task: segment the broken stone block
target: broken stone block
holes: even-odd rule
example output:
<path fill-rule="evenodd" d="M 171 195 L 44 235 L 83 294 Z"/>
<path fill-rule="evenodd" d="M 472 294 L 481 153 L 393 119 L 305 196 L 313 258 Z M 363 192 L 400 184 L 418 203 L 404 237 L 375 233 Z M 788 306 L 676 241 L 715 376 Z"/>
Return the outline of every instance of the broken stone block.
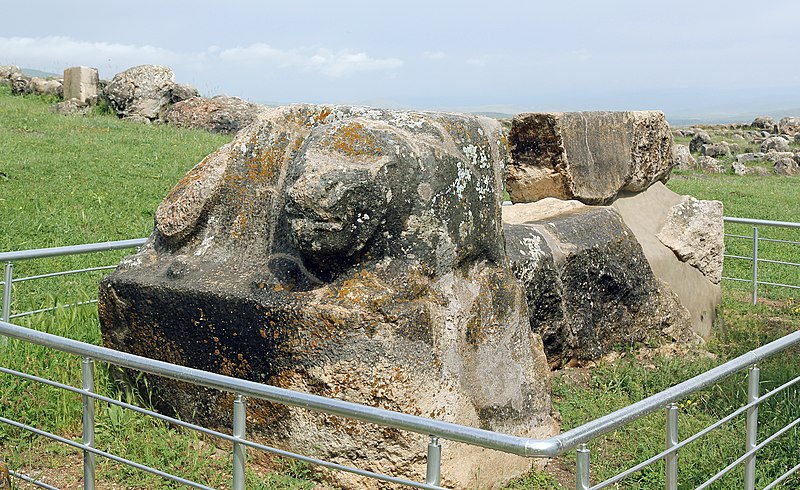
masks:
<path fill-rule="evenodd" d="M 104 95 L 118 116 L 142 122 L 158 120 L 170 103 L 172 91 L 175 84 L 173 71 L 166 67 L 155 65 L 140 65 L 129 69 L 117 74 L 104 88 Z"/>
<path fill-rule="evenodd" d="M 690 196 L 682 196 L 681 201 L 670 208 L 663 227 L 657 236 L 662 243 L 674 251 L 680 260 L 698 269 L 713 283 L 717 284 L 721 281 L 724 247 L 724 236 L 723 209 L 722 202 L 706 200 L 702 201 Z"/>
<path fill-rule="evenodd" d="M 650 341 L 687 341 L 692 337 L 688 313 L 671 290 L 654 275 L 640 245 L 617 211 L 613 207 L 583 205 L 577 201 L 563 201 L 550 198 L 535 202 L 503 207 L 506 247 L 512 269 L 526 292 L 531 328 L 542 337 L 546 354 L 551 365 L 559 366 L 570 361 L 596 359 L 620 346 Z"/>
<path fill-rule="evenodd" d="M 680 259 L 673 249 L 667 246 L 657 236 L 672 226 L 668 224 L 670 214 L 685 201 L 683 197 L 673 192 L 661 183 L 656 183 L 643 193 L 620 195 L 611 205 L 617 210 L 640 244 L 654 274 L 671 288 L 689 313 L 693 330 L 704 339 L 710 336 L 716 315 L 716 307 L 721 304 L 722 297 L 719 281 L 715 279 L 721 275 L 721 269 L 705 267 L 701 269 Z M 713 203 L 714 215 L 713 221 L 705 221 L 706 225 L 716 230 L 723 226 L 722 215 L 717 213 L 717 205 Z M 687 223 L 690 227 L 694 219 L 687 216 Z M 700 216 L 696 216 L 701 224 L 704 218 Z M 721 267 L 721 261 L 711 261 Z M 722 239 L 721 233 L 714 241 Z"/>
<path fill-rule="evenodd" d="M 262 105 L 248 102 L 238 97 L 222 96 L 217 96 L 212 98 L 194 97 L 176 103 L 165 112 L 164 120 L 168 123 L 181 127 L 185 127 L 203 129 L 208 131 L 226 134 L 232 134 L 255 121 L 259 113 L 267 108 Z"/>
<path fill-rule="evenodd" d="M 72 99 L 76 99 L 79 105 L 84 105 L 96 102 L 98 95 L 98 91 L 99 77 L 97 69 L 83 66 L 77 66 L 68 68 L 64 70 L 63 86 L 63 97 L 65 101 Z"/>
<path fill-rule="evenodd" d="M 641 192 L 653 183 L 667 180 L 674 163 L 672 135 L 663 113 L 655 111 L 637 111 L 633 112 L 524 113 L 514 118 L 508 138 L 511 160 L 508 167 L 507 188 L 513 202 L 533 202 L 543 198 L 575 199 L 588 204 L 600 204 L 609 202 L 621 191 Z"/>
<path fill-rule="evenodd" d="M 474 116 L 391 111 L 351 107 L 302 105 L 269 109 L 225 146 L 202 161 L 183 178 L 156 209 L 156 226 L 147 243 L 101 283 L 99 307 L 104 343 L 116 349 L 282 387 L 522 436 L 543 437 L 553 433 L 548 387 L 549 372 L 540 336 L 530 330 L 525 294 L 508 267 L 499 205 L 505 152 L 501 127 L 495 120 Z M 290 407 L 248 400 L 248 431 L 260 440 L 325 459 L 424 481 L 426 437 Z M 529 469 L 531 460 L 448 442 L 443 454 L 443 485 L 459 488 L 488 488 Z M 156 405 L 176 411 L 182 418 L 228 428 L 232 397 L 153 377 Z M 334 474 L 335 483 L 352 489 L 376 486 L 352 475 Z"/>

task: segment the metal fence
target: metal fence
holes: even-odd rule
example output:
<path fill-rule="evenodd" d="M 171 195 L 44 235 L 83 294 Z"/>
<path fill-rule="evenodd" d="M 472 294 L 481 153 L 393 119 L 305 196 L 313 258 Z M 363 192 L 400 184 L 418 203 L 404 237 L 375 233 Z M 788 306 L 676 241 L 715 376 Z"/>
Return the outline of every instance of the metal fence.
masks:
<path fill-rule="evenodd" d="M 97 302 L 95 300 L 51 307 L 12 314 L 13 284 L 30 281 L 95 271 L 115 269 L 117 265 L 112 265 L 96 267 L 75 269 L 17 278 L 14 277 L 14 263 L 20 261 L 81 254 L 94 253 L 113 250 L 130 249 L 138 247 L 145 243 L 146 238 L 134 239 L 87 244 L 7 252 L 0 252 L 0 264 L 4 263 L 4 279 L 0 283 L 3 287 L 2 302 L 2 310 L 0 310 L 0 319 L 6 322 L 15 318 L 50 311 L 62 307 L 79 306 L 83 304 Z"/>
<path fill-rule="evenodd" d="M 752 235 L 724 234 L 727 238 L 750 241 L 752 244 L 750 256 L 726 254 L 724 259 L 745 260 L 751 262 L 751 274 L 750 278 L 722 277 L 726 280 L 751 283 L 752 303 L 757 305 L 759 285 L 763 285 L 800 290 L 800 284 L 786 284 L 767 281 L 759 279 L 759 264 L 770 264 L 788 267 L 800 267 L 800 263 L 785 261 L 774 258 L 765 258 L 760 255 L 760 243 L 764 243 L 800 246 L 800 241 L 769 238 L 761 236 L 759 227 L 786 228 L 800 230 L 800 223 L 751 219 L 743 218 L 725 217 L 724 222 L 729 223 L 752 225 L 753 229 Z"/>
<path fill-rule="evenodd" d="M 162 362 L 72 340 L 0 321 L 0 338 L 8 337 L 82 357 L 82 387 L 74 387 L 1 366 L 0 373 L 80 394 L 83 400 L 83 437 L 81 441 L 70 440 L 4 416 L 0 417 L 0 422 L 84 451 L 84 489 L 95 488 L 95 459 L 99 456 L 195 488 L 210 488 L 202 483 L 194 482 L 94 448 L 95 401 L 112 404 L 233 443 L 232 489 L 243 489 L 247 448 L 259 450 L 358 475 L 417 488 L 440 489 L 441 440 L 449 440 L 531 458 L 550 458 L 574 450 L 576 458 L 575 487 L 580 490 L 607 488 L 655 463 L 665 461 L 666 489 L 677 489 L 679 474 L 678 451 L 738 417 L 745 417 L 746 429 L 742 437 L 747 450 L 697 488 L 706 488 L 740 465 L 744 467 L 745 488 L 754 489 L 756 457 L 757 452 L 800 424 L 800 418 L 794 420 L 761 441 L 757 441 L 758 407 L 765 401 L 797 385 L 798 377 L 767 393 L 759 394 L 759 362 L 800 344 L 800 332 L 793 333 L 661 392 L 576 428 L 547 439 L 530 439 L 464 426 L 280 388 Z M 302 408 L 422 434 L 430 437 L 429 444 L 419 450 L 428 455 L 425 482 L 417 482 L 334 463 L 264 445 L 246 438 L 246 401 L 248 397 Z M 96 361 L 233 393 L 233 426 L 230 435 L 182 421 L 96 393 L 94 385 L 94 365 Z M 666 423 L 665 444 L 663 451 L 602 482 L 590 483 L 590 444 L 600 436 L 661 410 L 665 410 Z M 738 409 L 684 440 L 678 438 L 679 409 L 675 403 L 748 368 L 747 398 Z M 134 247 L 145 240 L 115 242 L 0 254 L 0 260 L 8 262 L 58 255 Z M 3 317 L 15 317 L 36 312 L 11 313 L 11 285 L 18 281 L 81 272 L 75 270 L 13 280 L 12 267 L 7 264 L 4 284 Z M 773 480 L 765 489 L 771 489 L 784 482 L 800 469 L 799 463 Z M 11 475 L 43 488 L 56 488 L 11 468 Z"/>
<path fill-rule="evenodd" d="M 746 416 L 745 452 L 698 488 L 706 488 L 742 463 L 745 468 L 745 489 L 754 488 L 756 452 L 799 424 L 799 417 L 760 442 L 756 440 L 759 404 L 799 383 L 800 376 L 765 394 L 759 394 L 759 362 L 800 343 L 800 331 L 788 335 L 661 392 L 576 428 L 547 439 L 529 439 L 294 391 L 171 364 L 68 339 L 0 321 L 1 335 L 83 357 L 82 388 L 74 387 L 2 367 L 0 373 L 75 392 L 83 396 L 83 441 L 78 442 L 55 435 L 6 417 L 0 417 L 0 422 L 81 449 L 84 453 L 84 489 L 94 489 L 95 456 L 101 456 L 194 488 L 210 488 L 204 485 L 142 465 L 94 447 L 94 400 L 110 403 L 233 443 L 233 489 L 244 489 L 244 467 L 248 447 L 342 471 L 417 488 L 440 489 L 441 439 L 455 441 L 531 458 L 549 458 L 577 448 L 576 488 L 581 490 L 606 488 L 660 460 L 666 461 L 666 489 L 677 489 L 679 450 L 739 416 Z M 428 435 L 431 439 L 427 449 L 427 469 L 425 484 L 325 461 L 260 444 L 245 438 L 245 396 Z M 94 393 L 94 361 L 101 361 L 122 367 L 234 393 L 232 434 L 226 434 L 172 418 Z M 590 482 L 590 440 L 666 407 L 666 443 L 665 450 L 613 477 L 592 486 Z M 748 398 L 742 406 L 713 424 L 682 441 L 678 440 L 679 401 L 748 367 Z M 799 469 L 799 464 L 775 479 L 768 489 L 782 482 Z M 46 488 L 55 488 L 15 472 L 14 476 Z"/>

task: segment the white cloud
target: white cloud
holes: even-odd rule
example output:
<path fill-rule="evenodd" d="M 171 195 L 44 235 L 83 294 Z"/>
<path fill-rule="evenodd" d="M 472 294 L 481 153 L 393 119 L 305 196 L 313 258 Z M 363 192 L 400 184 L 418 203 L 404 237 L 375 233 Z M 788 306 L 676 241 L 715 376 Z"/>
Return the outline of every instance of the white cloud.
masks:
<path fill-rule="evenodd" d="M 271 64 L 283 68 L 299 68 L 311 71 L 316 71 L 330 77 L 334 78 L 346 76 L 356 72 L 367 71 L 394 70 L 403 66 L 402 60 L 395 58 L 373 58 L 363 52 L 353 52 L 348 50 L 312 49 L 307 48 L 281 49 L 262 43 L 257 43 L 244 47 L 238 47 L 222 50 L 218 56 L 223 60 L 243 64 Z"/>
<path fill-rule="evenodd" d="M 187 61 L 187 56 L 149 45 L 136 45 L 100 42 L 89 42 L 77 40 L 68 37 L 48 36 L 46 37 L 0 37 L 0 64 L 9 63 L 59 72 L 68 66 L 86 65 L 112 71 L 111 75 L 127 68 L 141 64 L 160 64 L 168 66 Z"/>
<path fill-rule="evenodd" d="M 487 62 L 486 58 L 482 57 L 478 57 L 480 58 L 470 58 L 466 60 L 467 64 L 481 67 L 485 66 Z"/>
<path fill-rule="evenodd" d="M 263 43 L 257 43 L 244 47 L 223 48 L 215 45 L 207 47 L 205 51 L 181 53 L 149 45 L 137 45 L 102 42 L 87 42 L 66 37 L 49 36 L 45 37 L 0 37 L 0 64 L 15 64 L 25 67 L 42 69 L 59 73 L 68 66 L 86 65 L 99 68 L 102 75 L 111 76 L 130 67 L 143 64 L 159 64 L 175 69 L 186 67 L 193 71 L 208 69 L 221 60 L 241 65 L 270 65 L 282 68 L 294 68 L 317 72 L 332 78 L 344 77 L 357 72 L 396 70 L 403 65 L 402 60 L 395 58 L 374 58 L 363 52 L 314 48 L 279 49 Z"/>
<path fill-rule="evenodd" d="M 445 53 L 441 51 L 426 51 L 423 53 L 423 57 L 424 57 L 431 60 L 440 60 L 445 58 Z"/>

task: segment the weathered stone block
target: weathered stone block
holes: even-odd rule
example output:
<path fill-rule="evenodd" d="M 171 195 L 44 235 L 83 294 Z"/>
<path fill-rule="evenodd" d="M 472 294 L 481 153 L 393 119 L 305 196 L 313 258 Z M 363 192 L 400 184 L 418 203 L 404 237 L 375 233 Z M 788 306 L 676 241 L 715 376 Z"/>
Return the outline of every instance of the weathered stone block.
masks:
<path fill-rule="evenodd" d="M 662 243 L 674 251 L 680 260 L 696 268 L 715 285 L 721 281 L 724 249 L 724 236 L 723 207 L 720 201 L 699 200 L 690 196 L 682 196 L 681 201 L 670 208 L 663 226 L 657 236 Z"/>
<path fill-rule="evenodd" d="M 526 291 L 531 329 L 542 336 L 547 357 L 551 364 L 557 366 L 572 360 L 596 359 L 621 345 L 647 341 L 676 340 L 684 341 L 691 338 L 689 316 L 672 291 L 655 277 L 638 241 L 614 208 L 602 206 L 587 206 L 575 201 L 545 200 L 503 207 L 506 247 L 512 269 Z"/>
<path fill-rule="evenodd" d="M 172 89 L 175 84 L 172 70 L 163 66 L 151 65 L 141 65 L 129 69 L 117 74 L 104 88 L 104 94 L 113 108 L 119 116 L 134 119 L 144 122 L 158 119 L 170 102 Z"/>
<path fill-rule="evenodd" d="M 625 223 L 635 235 L 655 275 L 671 288 L 689 313 L 694 331 L 704 338 L 709 338 L 716 315 L 716 308 L 721 302 L 721 290 L 719 282 L 714 279 L 721 274 L 721 270 L 706 269 L 707 275 L 701 269 L 679 259 L 674 250 L 663 243 L 658 236 L 671 226 L 667 222 L 674 209 L 679 209 L 684 198 L 670 190 L 661 183 L 656 183 L 643 193 L 622 195 L 611 204 L 621 215 Z M 713 228 L 718 229 L 722 226 L 721 217 L 715 213 L 719 223 L 713 222 Z M 720 239 L 721 235 L 713 239 Z"/>
<path fill-rule="evenodd" d="M 690 152 L 695 153 L 699 153 L 704 145 L 713 143 L 713 140 L 707 132 L 701 130 L 697 130 L 693 135 L 691 141 L 690 139 L 689 148 Z"/>
<path fill-rule="evenodd" d="M 696 168 L 697 163 L 695 159 L 692 155 L 689 149 L 686 145 L 682 145 L 676 144 L 674 148 L 675 163 L 675 167 L 681 170 L 690 170 Z"/>
<path fill-rule="evenodd" d="M 99 311 L 106 346 L 270 384 L 419 415 L 527 436 L 543 437 L 553 431 L 548 392 L 548 369 L 540 337 L 530 330 L 524 293 L 510 271 L 504 249 L 499 203 L 504 153 L 500 124 L 487 118 L 329 106 L 292 106 L 269 110 L 231 142 L 193 168 L 157 208 L 155 229 L 147 244 L 101 284 Z M 250 400 L 249 431 L 275 445 L 374 470 L 422 480 L 427 437 Z M 446 442 L 443 471 L 445 485 L 486 489 L 531 467 L 529 460 Z M 173 407 L 181 416 L 227 427 L 232 399 L 218 393 L 187 388 L 165 380 L 152 380 L 160 406 Z M 339 484 L 361 489 L 370 485 L 356 477 L 337 475 Z"/>
<path fill-rule="evenodd" d="M 83 66 L 77 66 L 68 68 L 64 70 L 63 87 L 63 97 L 65 101 L 75 99 L 82 105 L 96 102 L 98 95 L 99 74 L 97 69 Z"/>
<path fill-rule="evenodd" d="M 232 134 L 255 121 L 259 113 L 265 110 L 265 106 L 248 102 L 238 97 L 217 96 L 210 99 L 202 97 L 194 97 L 178 102 L 166 111 L 164 117 L 165 121 L 176 126 L 203 129 L 213 132 Z"/>
<path fill-rule="evenodd" d="M 533 113 L 520 115 L 514 118 L 508 138 L 511 160 L 508 167 L 507 188 L 513 202 L 532 202 L 547 197 L 578 200 L 585 203 L 596 204 L 609 202 L 621 191 L 638 192 L 647 189 L 653 182 L 666 181 L 674 164 L 672 135 L 663 113 L 654 111 L 622 112 Z"/>

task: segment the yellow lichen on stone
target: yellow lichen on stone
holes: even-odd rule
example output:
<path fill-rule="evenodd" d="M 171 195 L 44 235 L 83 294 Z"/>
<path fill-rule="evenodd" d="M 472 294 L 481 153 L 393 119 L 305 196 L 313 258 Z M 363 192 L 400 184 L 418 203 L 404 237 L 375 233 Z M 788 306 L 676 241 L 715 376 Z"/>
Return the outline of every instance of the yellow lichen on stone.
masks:
<path fill-rule="evenodd" d="M 354 121 L 336 129 L 332 136 L 328 136 L 321 142 L 323 146 L 327 146 L 331 149 L 337 152 L 350 157 L 363 157 L 378 156 L 381 154 L 381 150 L 376 139 L 364 125 L 356 121 Z"/>

